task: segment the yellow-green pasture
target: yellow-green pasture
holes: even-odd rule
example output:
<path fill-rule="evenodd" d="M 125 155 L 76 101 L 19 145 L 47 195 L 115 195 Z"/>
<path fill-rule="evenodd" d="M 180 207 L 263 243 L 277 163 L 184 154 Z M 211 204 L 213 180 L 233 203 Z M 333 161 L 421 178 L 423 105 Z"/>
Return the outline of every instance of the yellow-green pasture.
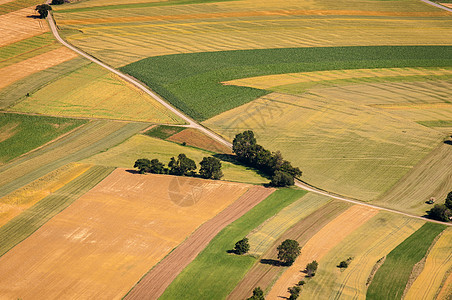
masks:
<path fill-rule="evenodd" d="M 250 129 L 254 131 L 260 144 L 273 151 L 280 150 L 285 158 L 303 170 L 303 180 L 327 190 L 368 201 L 375 199 L 388 190 L 422 159 L 442 142 L 443 134 L 434 130 L 376 108 L 364 105 L 358 105 L 353 101 L 337 98 L 325 98 L 310 92 L 297 96 L 277 93 L 273 93 L 207 120 L 203 124 L 231 140 L 237 133 Z"/>
<path fill-rule="evenodd" d="M 49 84 L 9 109 L 13 111 L 28 112 L 51 115 L 93 118 L 118 119 L 127 120 L 176 124 L 182 122 L 162 105 L 145 93 L 95 64 L 91 63 Z"/>
<path fill-rule="evenodd" d="M 139 158 L 158 159 L 163 163 L 167 164 L 171 157 L 175 157 L 182 152 L 195 161 L 198 167 L 203 157 L 211 156 L 212 152 L 203 151 L 199 149 L 186 146 L 143 135 L 135 135 L 123 143 L 102 153 L 96 155 L 90 158 L 83 160 L 82 162 L 108 166 L 120 167 L 133 169 L 134 162 Z M 223 180 L 260 184 L 269 182 L 268 180 L 256 174 L 253 170 L 249 170 L 245 167 L 235 165 L 231 163 L 222 161 L 222 170 L 224 174 Z"/>
<path fill-rule="evenodd" d="M 249 239 L 250 249 L 248 253 L 255 256 L 260 256 L 269 249 L 282 234 L 302 219 L 308 216 L 322 206 L 331 201 L 330 197 L 309 193 L 283 209 L 277 214 L 272 217 L 248 234 L 247 237 Z"/>
<path fill-rule="evenodd" d="M 308 299 L 365 299 L 367 288 L 366 284 L 370 274 L 374 266 L 378 260 L 386 255 L 399 244 L 418 229 L 424 222 L 420 220 L 414 219 L 385 212 L 381 212 L 344 239 L 343 241 L 331 250 L 319 261 L 319 267 L 315 277 L 309 279 L 302 289 L 302 295 Z M 342 261 L 350 257 L 353 259 L 347 269 L 340 269 L 336 266 Z"/>
<path fill-rule="evenodd" d="M 450 28 L 452 24 L 449 13 L 415 0 L 399 1 L 365 1 L 361 0 L 343 1 L 290 1 L 265 1 L 249 0 L 153 7 L 133 7 L 87 11 L 67 10 L 61 13 L 55 12 L 55 17 L 60 28 L 68 30 L 65 36 L 73 44 L 116 67 L 125 65 L 146 57 L 182 53 L 248 49 L 303 47 L 385 45 L 450 45 Z M 98 6 L 96 1 L 89 1 L 86 5 Z"/>

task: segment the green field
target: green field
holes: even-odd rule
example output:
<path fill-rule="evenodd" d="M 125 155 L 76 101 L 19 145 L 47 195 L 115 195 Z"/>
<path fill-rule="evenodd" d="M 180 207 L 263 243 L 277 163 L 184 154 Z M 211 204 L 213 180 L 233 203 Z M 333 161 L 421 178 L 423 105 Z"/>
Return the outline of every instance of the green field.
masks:
<path fill-rule="evenodd" d="M 184 130 L 186 128 L 182 127 L 172 126 L 163 125 L 159 125 L 152 128 L 145 132 L 144 134 L 153 137 L 159 138 L 164 140 L 175 134 Z"/>
<path fill-rule="evenodd" d="M 123 71 L 141 80 L 175 106 L 197 120 L 202 121 L 269 93 L 265 91 L 246 87 L 224 86 L 221 82 L 241 78 L 275 74 L 328 70 L 374 68 L 413 67 L 437 67 L 452 66 L 452 47 L 444 46 L 376 46 L 374 47 L 338 47 L 316 48 L 296 48 L 215 52 L 173 55 L 147 58 L 120 68 Z"/>
<path fill-rule="evenodd" d="M 0 164 L 3 164 L 50 141 L 67 132 L 87 122 L 88 121 L 52 117 L 25 115 L 4 113 L 0 115 Z"/>
<path fill-rule="evenodd" d="M 281 189 L 276 191 L 263 201 L 243 216 L 223 229 L 196 258 L 196 259 L 187 266 L 171 284 L 159 299 L 221 299 L 226 297 L 234 288 L 240 280 L 252 266 L 255 263 L 256 259 L 250 256 L 238 256 L 234 254 L 228 254 L 227 251 L 232 249 L 237 241 L 245 237 L 248 233 L 274 214 L 295 201 L 305 194 L 305 191 L 290 189 Z"/>
<path fill-rule="evenodd" d="M 215 155 L 214 153 L 192 147 L 179 145 L 179 144 L 143 135 L 136 135 L 116 147 L 87 159 L 81 162 L 132 169 L 135 161 L 140 158 L 146 158 L 150 159 L 157 158 L 166 165 L 171 157 L 175 157 L 181 153 L 186 154 L 189 158 L 193 159 L 199 168 L 199 163 L 203 157 Z M 233 181 L 257 184 L 267 183 L 269 180 L 255 173 L 255 171 L 244 166 L 234 164 L 226 161 L 222 161 L 222 170 L 224 174 L 223 180 Z"/>
<path fill-rule="evenodd" d="M 435 237 L 447 227 L 444 225 L 429 223 L 425 223 L 423 226 L 410 236 L 387 255 L 384 263 L 378 270 L 368 289 L 366 299 L 401 299 L 404 290 L 414 265 L 422 259 L 425 255 Z"/>
<path fill-rule="evenodd" d="M 43 199 L 10 221 L 0 228 L 0 238 L 2 242 L 0 245 L 0 257 L 16 245 L 25 239 L 38 229 L 54 216 L 63 210 L 85 193 L 91 189 L 112 172 L 114 168 L 103 167 L 99 166 L 95 166 L 52 194 Z"/>

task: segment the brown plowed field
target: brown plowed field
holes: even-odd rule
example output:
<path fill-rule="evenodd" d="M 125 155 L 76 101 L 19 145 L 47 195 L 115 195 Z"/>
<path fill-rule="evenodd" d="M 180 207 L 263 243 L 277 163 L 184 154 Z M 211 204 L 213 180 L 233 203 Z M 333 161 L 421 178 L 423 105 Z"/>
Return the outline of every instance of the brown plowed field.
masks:
<path fill-rule="evenodd" d="M 134 288 L 127 296 L 126 299 L 157 299 L 177 276 L 208 244 L 223 228 L 243 215 L 252 208 L 271 194 L 275 190 L 262 187 L 256 186 L 251 188 L 241 197 L 231 205 L 215 217 L 204 224 L 197 230 L 183 243 L 147 274 Z"/>
<path fill-rule="evenodd" d="M 167 140 L 180 143 L 184 142 L 188 145 L 199 148 L 219 153 L 223 153 L 232 154 L 231 149 L 220 143 L 212 139 L 198 130 L 193 128 L 188 128 L 169 137 Z"/>
<path fill-rule="evenodd" d="M 287 289 L 300 281 L 304 274 L 299 271 L 305 269 L 307 264 L 314 260 L 318 261 L 341 241 L 347 236 L 377 214 L 378 210 L 369 208 L 364 206 L 355 205 L 348 209 L 325 226 L 310 239 L 301 250 L 300 256 L 296 260 L 292 266 L 288 268 L 276 282 L 266 297 L 268 299 L 278 299 L 281 297 L 288 297 Z"/>
<path fill-rule="evenodd" d="M 28 16 L 37 14 L 34 10 L 34 7 L 30 7 L 23 9 L 0 16 L 0 47 L 37 35 L 45 32 L 50 31 L 49 30 L 46 20 L 30 18 Z"/>
<path fill-rule="evenodd" d="M 275 241 L 274 246 L 261 256 L 262 260 L 267 260 L 268 263 L 257 262 L 227 298 L 231 300 L 240 299 L 245 299 L 251 295 L 254 288 L 259 286 L 264 290 L 270 286 L 273 281 L 277 278 L 278 274 L 284 270 L 283 267 L 272 265 L 271 262 L 278 262 L 276 246 L 280 244 L 286 239 L 290 239 L 297 240 L 301 247 L 324 226 L 350 206 L 350 205 L 344 202 L 335 201 L 325 205 L 304 219 L 299 222 L 288 230 L 279 238 Z"/>
<path fill-rule="evenodd" d="M 33 74 L 64 62 L 77 57 L 77 54 L 65 47 L 61 47 L 59 48 L 39 55 L 25 60 L 15 64 L 0 69 L 0 89 L 9 85 L 10 84 L 27 76 Z"/>
<path fill-rule="evenodd" d="M 0 258 L 0 296 L 10 299 L 35 299 L 38 294 L 40 299 L 117 299 L 126 294 L 141 277 L 202 224 L 216 215 L 242 196 L 252 186 L 243 184 L 164 175 L 146 175 L 132 174 L 122 169 L 117 169 L 93 189 L 47 223 L 32 235 Z M 238 215 L 250 204 L 246 203 L 235 210 Z"/>

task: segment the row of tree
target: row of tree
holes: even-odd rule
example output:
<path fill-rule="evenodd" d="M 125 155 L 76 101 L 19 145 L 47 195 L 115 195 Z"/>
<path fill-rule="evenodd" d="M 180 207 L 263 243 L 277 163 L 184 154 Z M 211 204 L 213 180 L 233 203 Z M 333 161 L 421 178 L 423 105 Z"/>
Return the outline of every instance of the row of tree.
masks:
<path fill-rule="evenodd" d="M 284 160 L 280 152 L 279 151 L 271 152 L 260 145 L 257 142 L 253 131 L 249 130 L 236 135 L 233 141 L 233 151 L 240 162 L 255 168 L 272 177 L 270 185 L 279 187 L 282 186 L 289 186 L 294 184 L 294 178 L 301 176 L 302 174 L 300 169 L 292 166 L 290 162 Z"/>
<path fill-rule="evenodd" d="M 142 158 L 135 161 L 134 168 L 137 168 L 140 173 L 167 174 L 181 176 L 198 176 L 196 172 L 197 167 L 195 161 L 189 158 L 184 154 L 179 154 L 177 158 L 172 157 L 169 162 L 167 167 L 157 159 L 150 160 L 146 158 Z M 213 179 L 217 180 L 224 176 L 221 170 L 222 166 L 220 160 L 214 157 L 204 157 L 200 163 L 199 176 L 205 179 Z"/>
<path fill-rule="evenodd" d="M 450 192 L 449 192 L 445 200 L 445 204 L 435 204 L 434 206 L 428 213 L 429 218 L 430 218 L 441 221 L 446 222 L 450 221 L 452 217 L 452 191 Z"/>

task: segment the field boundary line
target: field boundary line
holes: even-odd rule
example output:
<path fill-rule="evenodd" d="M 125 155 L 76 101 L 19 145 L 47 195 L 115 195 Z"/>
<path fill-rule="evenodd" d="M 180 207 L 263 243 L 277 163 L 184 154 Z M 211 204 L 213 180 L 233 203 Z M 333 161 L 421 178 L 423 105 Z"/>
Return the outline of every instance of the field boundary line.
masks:
<path fill-rule="evenodd" d="M 232 144 L 219 135 L 203 126 L 174 107 L 148 88 L 138 80 L 131 76 L 127 75 L 112 67 L 104 63 L 92 56 L 65 41 L 59 34 L 52 13 L 49 13 L 47 18 L 49 25 L 51 31 L 57 40 L 63 45 L 89 60 L 112 72 L 128 82 L 134 85 L 149 95 L 183 120 L 188 123 L 187 127 L 195 128 L 232 149 Z M 321 189 L 296 179 L 294 185 L 305 190 L 315 193 L 331 197 L 331 198 L 355 204 L 361 205 L 402 215 L 419 219 L 424 221 L 441 224 L 448 226 L 452 226 L 452 224 L 434 220 L 408 213 L 403 212 L 398 210 L 370 204 L 362 201 L 335 194 Z M 420 0 L 425 1 L 431 2 L 427 0 Z M 49 4 L 50 0 L 47 1 Z"/>
<path fill-rule="evenodd" d="M 427 0 L 420 0 L 425 3 L 436 7 L 447 11 L 452 12 L 452 9 L 444 6 L 440 4 Z"/>

